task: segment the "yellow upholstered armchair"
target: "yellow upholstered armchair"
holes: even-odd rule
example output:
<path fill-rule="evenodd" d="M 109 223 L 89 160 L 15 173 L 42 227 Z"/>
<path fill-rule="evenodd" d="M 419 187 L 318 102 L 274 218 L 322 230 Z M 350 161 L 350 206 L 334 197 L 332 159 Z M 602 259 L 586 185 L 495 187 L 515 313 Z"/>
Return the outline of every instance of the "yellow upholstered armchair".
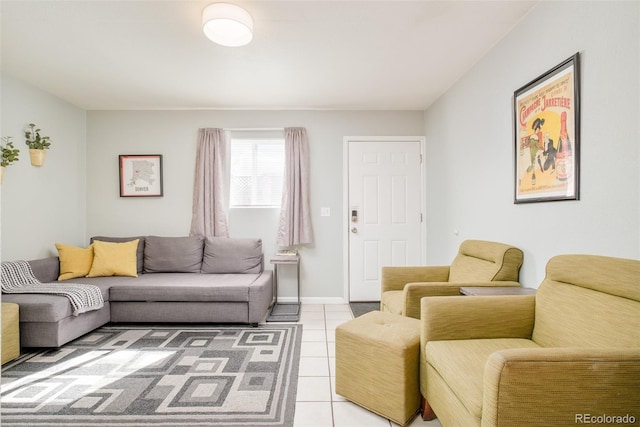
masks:
<path fill-rule="evenodd" d="M 636 425 L 640 419 L 640 261 L 589 255 L 561 255 L 550 259 L 546 267 L 546 276 L 535 295 L 515 296 L 482 296 L 425 298 L 421 301 L 420 388 L 424 399 L 423 418 L 429 419 L 437 416 L 443 426 L 521 427 L 532 426 L 564 426 L 586 424 L 613 425 Z"/>
<path fill-rule="evenodd" d="M 520 286 L 519 279 L 519 271 L 523 261 L 523 252 L 518 248 L 502 243 L 478 240 L 466 240 L 461 244 L 457 255 L 450 266 L 383 267 L 381 285 L 381 311 L 393 313 L 415 318 L 420 318 L 420 298 L 428 296 L 445 296 L 460 295 L 460 287 L 483 286 Z"/>

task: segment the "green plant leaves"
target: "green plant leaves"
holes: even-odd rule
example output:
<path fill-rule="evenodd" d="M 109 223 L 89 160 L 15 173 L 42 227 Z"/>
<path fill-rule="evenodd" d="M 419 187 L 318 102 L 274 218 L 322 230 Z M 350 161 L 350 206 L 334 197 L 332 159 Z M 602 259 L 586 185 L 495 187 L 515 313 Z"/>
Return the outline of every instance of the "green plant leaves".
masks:
<path fill-rule="evenodd" d="M 9 137 L 2 137 L 2 144 L 0 144 L 0 149 L 1 155 L 0 162 L 0 166 L 5 167 L 10 165 L 15 162 L 19 161 L 19 151 L 21 150 L 15 148 L 12 141 L 11 142 L 12 137 L 8 136 Z"/>
<path fill-rule="evenodd" d="M 36 124 L 30 123 L 25 131 L 25 142 L 27 146 L 31 149 L 49 149 L 51 144 L 49 136 L 40 136 L 41 128 L 36 128 Z"/>

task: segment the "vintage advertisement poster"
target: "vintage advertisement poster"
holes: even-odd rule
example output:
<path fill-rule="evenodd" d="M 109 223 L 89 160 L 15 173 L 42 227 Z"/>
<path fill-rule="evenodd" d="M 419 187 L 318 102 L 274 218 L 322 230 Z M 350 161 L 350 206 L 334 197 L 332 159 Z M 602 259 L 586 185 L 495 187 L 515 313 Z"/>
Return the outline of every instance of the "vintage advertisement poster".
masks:
<path fill-rule="evenodd" d="M 579 119 L 577 54 L 514 93 L 515 137 L 515 203 L 578 199 L 579 160 L 578 143 Z"/>

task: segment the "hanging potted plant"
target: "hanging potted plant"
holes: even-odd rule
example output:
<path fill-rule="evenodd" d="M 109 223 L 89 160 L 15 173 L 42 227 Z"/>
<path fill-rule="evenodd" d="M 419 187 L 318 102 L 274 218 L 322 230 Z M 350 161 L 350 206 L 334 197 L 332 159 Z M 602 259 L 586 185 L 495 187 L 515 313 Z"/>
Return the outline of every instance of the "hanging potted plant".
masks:
<path fill-rule="evenodd" d="M 19 160 L 19 149 L 17 149 L 13 146 L 12 137 L 8 136 L 9 137 L 1 137 L 2 142 L 0 145 L 0 152 L 1 156 L 0 161 L 0 184 L 2 183 L 6 166 L 7 167 Z"/>
<path fill-rule="evenodd" d="M 25 131 L 26 145 L 28 145 L 30 154 L 31 164 L 35 166 L 41 166 L 44 164 L 45 152 L 44 150 L 49 149 L 51 144 L 49 136 L 40 136 L 41 129 L 37 128 L 32 122 Z"/>

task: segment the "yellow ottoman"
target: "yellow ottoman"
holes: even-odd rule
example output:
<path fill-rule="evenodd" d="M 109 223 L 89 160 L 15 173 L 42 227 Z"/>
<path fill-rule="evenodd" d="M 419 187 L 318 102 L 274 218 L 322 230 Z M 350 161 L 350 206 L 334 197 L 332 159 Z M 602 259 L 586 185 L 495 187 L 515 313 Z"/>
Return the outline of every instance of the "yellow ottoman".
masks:
<path fill-rule="evenodd" d="M 420 404 L 419 377 L 419 348 L 420 320 L 380 311 L 373 311 L 345 323 L 336 328 L 336 361 L 336 392 L 347 399 L 400 425 L 406 425 L 418 411 Z"/>
<path fill-rule="evenodd" d="M 10 303 L 1 303 L 1 325 L 2 329 L 1 338 L 1 363 L 3 364 L 16 358 L 20 355 L 19 319 L 19 308 L 18 304 Z"/>

